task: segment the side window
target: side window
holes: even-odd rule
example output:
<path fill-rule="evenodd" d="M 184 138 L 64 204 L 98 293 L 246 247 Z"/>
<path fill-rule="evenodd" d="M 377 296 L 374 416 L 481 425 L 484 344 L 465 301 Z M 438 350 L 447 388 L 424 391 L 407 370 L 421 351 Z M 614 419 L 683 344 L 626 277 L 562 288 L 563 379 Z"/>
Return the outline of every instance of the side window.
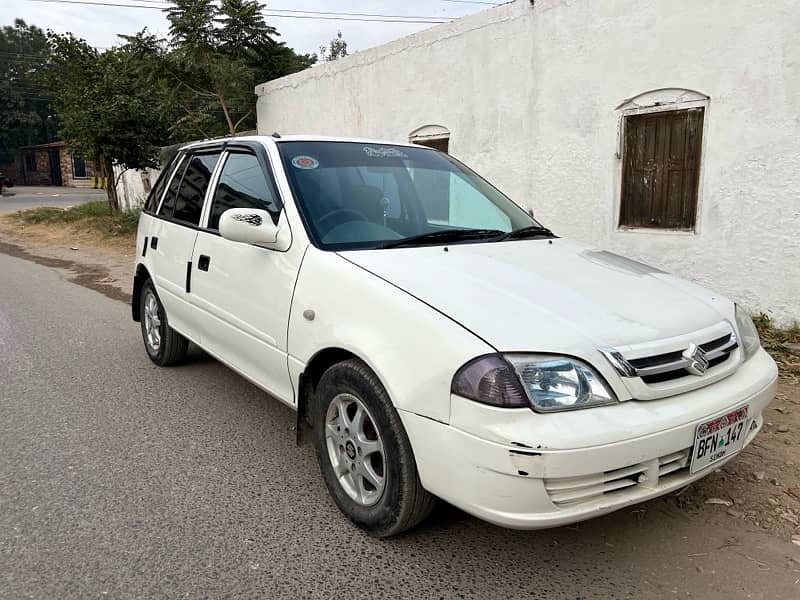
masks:
<path fill-rule="evenodd" d="M 420 192 L 420 199 L 428 224 L 460 228 L 493 228 L 508 232 L 512 229 L 510 218 L 501 210 L 482 192 L 467 180 L 453 172 L 437 170 L 413 169 L 411 173 Z"/>
<path fill-rule="evenodd" d="M 155 184 L 149 194 L 144 207 L 145 212 L 149 212 L 152 213 L 156 211 L 159 202 L 169 179 L 171 173 L 175 168 L 177 161 L 173 160 L 165 167 L 159 175 Z"/>
<path fill-rule="evenodd" d="M 494 228 L 509 232 L 512 228 L 510 218 L 493 203 L 480 191 L 471 185 L 464 179 L 452 173 L 450 177 L 449 197 L 450 195 L 449 225 L 457 227 Z"/>
<path fill-rule="evenodd" d="M 158 215 L 164 217 L 172 217 L 173 212 L 175 205 L 176 199 L 187 161 L 184 161 L 180 163 L 170 181 L 167 190 L 160 208 L 158 211 Z"/>
<path fill-rule="evenodd" d="M 177 195 L 173 217 L 177 220 L 194 225 L 199 225 L 204 200 L 210 181 L 212 173 L 220 155 L 218 152 L 213 154 L 204 154 L 191 156 L 186 168 L 179 191 Z"/>
<path fill-rule="evenodd" d="M 256 156 L 252 154 L 235 152 L 228 155 L 223 166 L 217 187 L 214 194 L 208 228 L 216 230 L 219 226 L 219 221 L 223 212 L 232 208 L 249 208 L 262 209 L 268 211 L 276 221 L 279 211 L 279 206 L 272 188 L 267 179 Z"/>

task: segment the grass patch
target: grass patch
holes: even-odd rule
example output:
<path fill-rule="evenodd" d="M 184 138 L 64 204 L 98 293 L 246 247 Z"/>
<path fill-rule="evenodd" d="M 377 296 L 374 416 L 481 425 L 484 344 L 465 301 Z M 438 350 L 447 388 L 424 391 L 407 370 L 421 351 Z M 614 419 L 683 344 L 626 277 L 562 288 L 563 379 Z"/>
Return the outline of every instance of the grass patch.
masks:
<path fill-rule="evenodd" d="M 774 358 L 782 374 L 795 380 L 800 380 L 800 325 L 796 322 L 791 326 L 784 328 L 776 327 L 768 315 L 763 313 L 753 316 L 753 320 L 759 332 L 762 345 Z"/>
<path fill-rule="evenodd" d="M 105 237 L 124 237 L 135 236 L 140 212 L 139 209 L 123 211 L 117 214 L 112 214 L 107 203 L 103 201 L 92 201 L 66 208 L 43 207 L 20 211 L 15 215 L 18 222 L 22 224 L 34 225 L 47 224 L 70 224 L 75 225 L 86 231 L 99 234 Z"/>

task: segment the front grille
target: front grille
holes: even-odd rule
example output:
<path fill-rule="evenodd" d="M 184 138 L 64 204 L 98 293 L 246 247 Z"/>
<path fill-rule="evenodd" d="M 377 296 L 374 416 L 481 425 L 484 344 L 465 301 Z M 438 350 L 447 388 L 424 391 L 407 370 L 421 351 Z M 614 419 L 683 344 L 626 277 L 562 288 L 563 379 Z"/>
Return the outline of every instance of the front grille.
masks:
<path fill-rule="evenodd" d="M 690 447 L 686 449 L 647 461 L 601 473 L 587 475 L 578 477 L 544 479 L 544 486 L 553 504 L 560 508 L 567 508 L 595 500 L 604 496 L 619 494 L 645 484 L 652 489 L 662 477 L 675 476 L 689 468 Z"/>
<path fill-rule="evenodd" d="M 728 326 L 728 332 L 723 335 L 717 334 L 713 339 L 699 343 L 695 346 L 687 342 L 687 346 L 677 348 L 672 344 L 669 352 L 657 352 L 653 354 L 641 353 L 637 356 L 629 358 L 614 348 L 602 348 L 601 351 L 622 377 L 629 378 L 639 378 L 644 384 L 655 384 L 667 382 L 695 375 L 702 375 L 727 361 L 739 345 L 735 333 Z M 701 362 L 705 368 L 697 367 Z"/>
<path fill-rule="evenodd" d="M 668 353 L 651 356 L 635 359 L 631 359 L 627 361 L 637 369 L 657 366 L 667 363 L 678 361 L 682 359 L 682 351 L 677 351 Z M 728 334 L 698 346 L 706 353 L 711 352 L 725 346 L 731 341 L 732 334 Z"/>
<path fill-rule="evenodd" d="M 686 370 L 682 368 L 671 371 L 667 371 L 662 373 L 651 375 L 645 375 L 640 378 L 647 384 L 655 384 L 673 380 L 692 375 Z M 710 369 L 726 361 L 730 357 L 730 352 L 709 361 L 709 369 Z"/>

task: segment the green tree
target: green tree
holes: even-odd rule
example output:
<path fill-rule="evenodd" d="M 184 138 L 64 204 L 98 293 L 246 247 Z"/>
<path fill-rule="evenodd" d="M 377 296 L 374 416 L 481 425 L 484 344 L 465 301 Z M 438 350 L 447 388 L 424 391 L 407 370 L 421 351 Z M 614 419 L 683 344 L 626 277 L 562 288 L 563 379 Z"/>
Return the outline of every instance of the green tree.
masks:
<path fill-rule="evenodd" d="M 142 44 L 153 61 L 146 76 L 152 86 L 159 89 L 165 112 L 180 115 L 173 124 L 173 132 L 178 135 L 212 137 L 254 128 L 256 123 L 254 89 L 257 84 L 307 68 L 316 60 L 313 56 L 298 54 L 275 39 L 279 33 L 265 21 L 263 14 L 264 5 L 254 0 L 222 0 L 218 5 L 209 0 L 172 0 L 172 5 L 164 10 L 170 25 L 168 38 L 163 41 L 151 39 Z"/>
<path fill-rule="evenodd" d="M 330 62 L 344 57 L 348 55 L 348 47 L 347 43 L 344 39 L 341 31 L 338 31 L 336 37 L 332 39 L 330 43 L 326 46 L 324 45 L 320 46 L 320 54 L 322 62 Z"/>
<path fill-rule="evenodd" d="M 106 188 L 110 209 L 114 212 L 120 210 L 115 186 L 125 169 L 157 166 L 159 148 L 168 142 L 167 119 L 161 111 L 156 97 L 145 87 L 141 86 L 140 70 L 141 54 L 135 45 L 126 43 L 102 53 L 71 34 L 58 34 L 48 31 L 48 39 L 52 54 L 51 66 L 47 74 L 47 81 L 53 93 L 53 104 L 59 116 L 59 133 L 72 147 L 101 166 L 102 175 L 106 177 Z M 114 166 L 120 167 L 118 176 L 114 175 Z"/>
<path fill-rule="evenodd" d="M 20 146 L 47 142 L 50 134 L 54 133 L 48 121 L 51 110 L 49 104 L 49 94 L 41 79 L 42 74 L 49 59 L 49 49 L 45 33 L 36 26 L 28 25 L 22 19 L 16 19 L 13 26 L 4 26 L 0 31 L 0 97 L 2 104 L 0 111 L 0 163 L 13 161 L 17 150 Z"/>

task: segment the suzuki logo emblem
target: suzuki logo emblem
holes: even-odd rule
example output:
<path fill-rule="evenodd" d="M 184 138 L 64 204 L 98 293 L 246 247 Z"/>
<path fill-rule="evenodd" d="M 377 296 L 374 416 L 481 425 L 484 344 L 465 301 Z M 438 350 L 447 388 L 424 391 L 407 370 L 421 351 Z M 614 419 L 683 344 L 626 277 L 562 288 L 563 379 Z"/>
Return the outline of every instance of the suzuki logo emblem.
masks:
<path fill-rule="evenodd" d="M 709 362 L 706 358 L 706 354 L 700 347 L 695 344 L 690 344 L 688 348 L 682 353 L 682 357 L 689 363 L 685 368 L 690 373 L 697 376 L 703 375 L 709 367 Z"/>

